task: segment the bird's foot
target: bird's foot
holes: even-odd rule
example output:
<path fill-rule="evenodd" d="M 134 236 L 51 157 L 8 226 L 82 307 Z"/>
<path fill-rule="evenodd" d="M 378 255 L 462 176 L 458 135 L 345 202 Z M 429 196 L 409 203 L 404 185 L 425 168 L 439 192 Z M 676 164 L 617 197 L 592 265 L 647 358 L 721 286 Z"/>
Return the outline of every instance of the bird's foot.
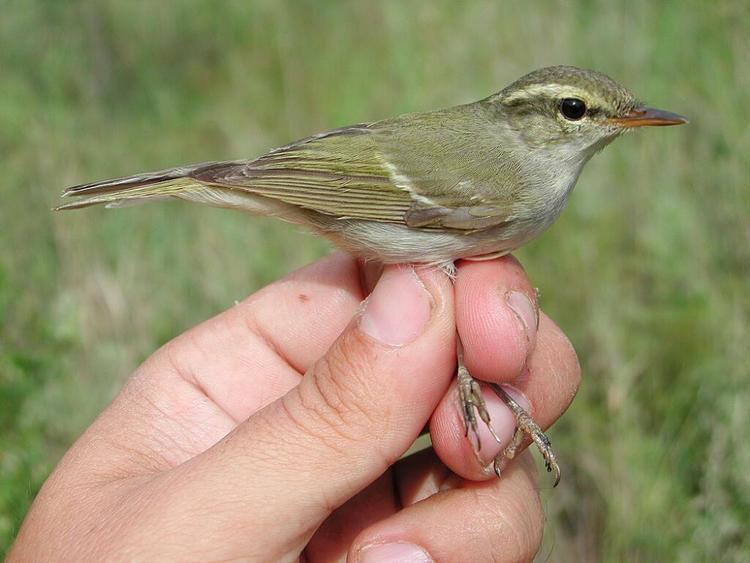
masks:
<path fill-rule="evenodd" d="M 553 487 L 559 483 L 561 476 L 561 472 L 549 439 L 544 433 L 540 427 L 524 409 L 498 384 L 490 383 L 491 387 L 509 408 L 516 418 L 516 428 L 510 443 L 495 458 L 492 465 L 494 471 L 499 478 L 504 463 L 514 458 L 518 449 L 523 442 L 525 436 L 528 436 L 537 447 L 543 457 L 547 471 L 553 473 L 554 478 Z"/>
<path fill-rule="evenodd" d="M 516 421 L 516 428 L 509 444 L 496 456 L 491 465 L 492 470 L 499 477 L 506 464 L 513 459 L 527 435 L 536 445 L 543 457 L 547 471 L 554 474 L 554 487 L 559 483 L 561 473 L 550 441 L 539 426 L 525 410 L 498 384 L 490 383 L 491 388 L 499 396 L 512 412 Z M 467 438 L 471 432 L 473 437 L 470 441 L 476 458 L 481 464 L 485 463 L 479 455 L 482 445 L 478 430 L 479 419 L 487 427 L 491 435 L 498 443 L 502 443 L 490 424 L 491 420 L 481 390 L 479 382 L 472 377 L 464 365 L 462 354 L 459 354 L 457 375 L 459 398 Z"/>
<path fill-rule="evenodd" d="M 479 433 L 477 416 L 484 423 L 495 440 L 501 444 L 501 441 L 492 428 L 490 421 L 490 416 L 481 392 L 479 382 L 470 375 L 463 363 L 462 359 L 459 359 L 457 374 L 459 396 L 465 429 L 465 436 L 469 437 L 470 431 L 474 439 L 470 441 L 476 458 L 483 463 L 479 454 L 482 445 Z"/>

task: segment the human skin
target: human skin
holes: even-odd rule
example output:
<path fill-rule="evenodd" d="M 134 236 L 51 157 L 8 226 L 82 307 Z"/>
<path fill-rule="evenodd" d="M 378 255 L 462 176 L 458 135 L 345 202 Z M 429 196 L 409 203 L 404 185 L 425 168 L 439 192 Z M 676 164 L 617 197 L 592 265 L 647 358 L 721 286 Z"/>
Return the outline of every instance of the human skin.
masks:
<path fill-rule="evenodd" d="M 460 262 L 454 284 L 438 269 L 388 266 L 364 304 L 374 274 L 346 255 L 335 254 L 279 280 L 166 344 L 138 368 L 115 399 L 73 445 L 38 494 L 7 560 L 68 560 L 429 561 L 523 561 L 532 559 L 541 542 L 543 518 L 535 465 L 526 451 L 514 460 L 499 480 L 483 468 L 465 438 L 454 379 L 456 326 L 464 345 L 467 368 L 480 379 L 510 384 L 538 422 L 546 428 L 564 412 L 576 392 L 580 373 L 575 353 L 563 333 L 542 313 L 537 316 L 534 290 L 518 262 L 511 257 L 482 262 Z M 495 432 L 507 443 L 515 424 L 508 409 L 492 393 L 486 394 Z M 399 460 L 428 422 L 435 448 Z M 484 431 L 481 454 L 488 462 L 501 448 Z"/>

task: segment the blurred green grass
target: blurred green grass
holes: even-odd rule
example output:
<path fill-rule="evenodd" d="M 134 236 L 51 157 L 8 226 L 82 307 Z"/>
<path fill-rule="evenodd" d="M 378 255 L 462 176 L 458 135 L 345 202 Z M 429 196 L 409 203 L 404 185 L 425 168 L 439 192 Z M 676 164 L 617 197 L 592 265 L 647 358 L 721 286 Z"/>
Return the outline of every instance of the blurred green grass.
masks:
<path fill-rule="evenodd" d="M 561 487 L 545 495 L 547 530 L 541 561 L 746 561 L 750 556 L 749 410 L 750 390 L 750 218 L 750 4 L 744 1 L 543 2 L 507 5 L 494 2 L 207 2 L 10 1 L 0 17 L 0 228 L 0 553 L 8 547 L 37 489 L 66 448 L 117 391 L 123 379 L 158 345 L 272 280 L 326 252 L 327 246 L 286 225 L 229 212 L 176 203 L 55 215 L 49 211 L 62 187 L 79 182 L 197 161 L 250 157 L 293 139 L 336 126 L 469 101 L 491 93 L 532 68 L 565 62 L 609 72 L 652 104 L 691 116 L 690 127 L 634 135 L 620 141 L 589 163 L 566 213 L 549 232 L 518 254 L 541 291 L 543 308 L 567 331 L 581 358 L 585 382 L 572 408 L 550 433 L 566 472 Z"/>

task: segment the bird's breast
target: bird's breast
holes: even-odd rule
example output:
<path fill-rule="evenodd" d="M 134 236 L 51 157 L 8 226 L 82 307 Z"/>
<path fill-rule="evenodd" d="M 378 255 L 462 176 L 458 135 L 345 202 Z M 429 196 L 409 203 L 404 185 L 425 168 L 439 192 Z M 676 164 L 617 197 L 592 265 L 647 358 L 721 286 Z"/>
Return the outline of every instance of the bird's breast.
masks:
<path fill-rule="evenodd" d="M 523 201 L 520 205 L 523 218 L 527 223 L 538 226 L 540 232 L 552 224 L 557 218 L 566 204 L 569 196 L 577 181 L 583 166 L 583 162 L 571 161 L 561 162 L 551 157 L 538 157 L 534 163 L 534 170 L 526 175 L 527 183 L 523 195 Z"/>

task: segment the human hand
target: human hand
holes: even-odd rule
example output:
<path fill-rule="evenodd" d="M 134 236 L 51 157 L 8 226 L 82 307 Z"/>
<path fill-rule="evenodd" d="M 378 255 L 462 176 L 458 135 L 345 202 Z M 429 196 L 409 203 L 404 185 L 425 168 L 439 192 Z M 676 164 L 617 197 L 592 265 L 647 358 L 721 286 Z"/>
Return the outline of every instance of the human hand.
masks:
<path fill-rule="evenodd" d="M 579 371 L 574 352 L 560 330 L 542 314 L 537 329 L 533 303 L 536 295 L 514 258 L 460 264 L 455 286 L 439 271 L 389 266 L 363 308 L 365 274 L 353 259 L 337 253 L 263 289 L 237 305 L 169 342 L 139 367 L 118 396 L 68 452 L 40 491 L 8 560 L 116 560 L 239 559 L 271 561 L 324 561 L 531 560 L 541 541 L 542 519 L 533 461 L 524 452 L 498 480 L 481 468 L 464 436 L 454 383 L 456 325 L 462 337 L 468 369 L 478 378 L 512 384 L 527 397 L 533 417 L 546 428 L 568 407 L 578 383 Z M 486 395 L 496 433 L 510 441 L 514 422 L 507 408 L 489 391 Z M 397 462 L 429 420 L 434 447 Z M 519 317 L 508 306 L 510 289 L 528 297 L 530 305 Z M 490 459 L 502 448 L 485 438 L 482 452 Z"/>

